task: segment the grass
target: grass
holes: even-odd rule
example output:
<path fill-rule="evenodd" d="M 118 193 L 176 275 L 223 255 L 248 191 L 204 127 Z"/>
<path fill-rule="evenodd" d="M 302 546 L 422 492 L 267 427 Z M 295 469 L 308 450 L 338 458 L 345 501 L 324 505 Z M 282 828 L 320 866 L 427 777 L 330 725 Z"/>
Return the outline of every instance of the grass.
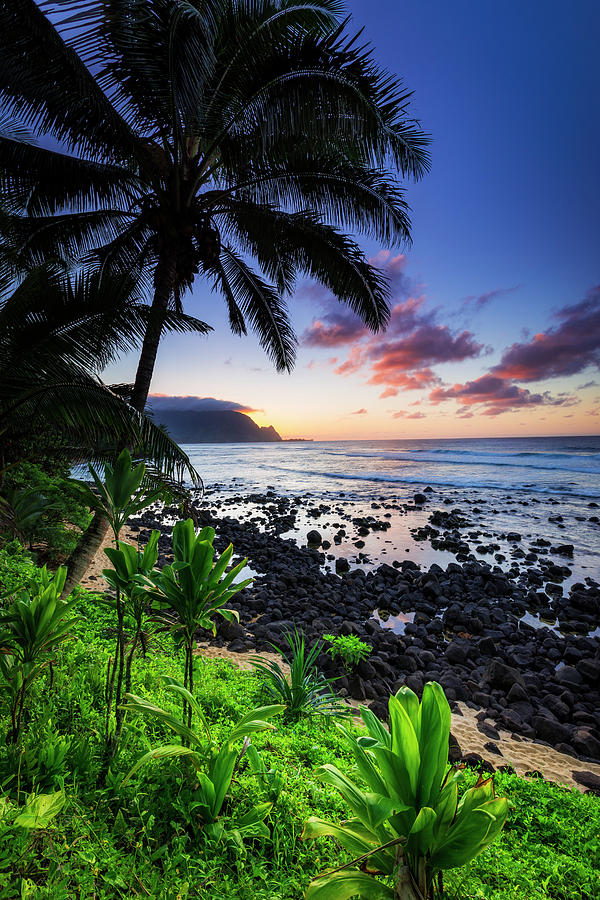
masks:
<path fill-rule="evenodd" d="M 86 618 L 54 666 L 52 689 L 42 678 L 32 691 L 32 709 L 18 753 L 0 744 L 0 900 L 19 898 L 165 898 L 202 898 L 206 900 L 298 900 L 312 877 L 325 868 L 347 861 L 330 839 L 308 844 L 299 841 L 304 821 L 310 814 L 340 820 L 348 814 L 338 794 L 315 779 L 315 767 L 328 761 L 349 772 L 352 764 L 335 724 L 319 716 L 289 723 L 280 718 L 277 731 L 254 737 L 268 766 L 281 774 L 285 786 L 267 821 L 271 838 L 239 848 L 209 845 L 193 826 L 190 792 L 177 760 L 147 765 L 125 788 L 120 786 L 124 775 L 143 752 L 169 736 L 161 726 L 148 720 L 129 719 L 120 751 L 103 785 L 98 781 L 102 765 L 104 672 L 113 647 L 112 617 L 95 595 L 81 591 L 81 609 Z M 496 776 L 498 793 L 506 794 L 514 804 L 507 827 L 500 839 L 464 870 L 449 872 L 445 880 L 448 898 L 536 899 L 600 898 L 600 799 L 539 781 L 528 782 L 513 775 Z M 224 661 L 197 659 L 196 693 L 217 735 L 242 714 L 267 699 L 259 674 L 239 671 Z M 29 834 L 10 828 L 10 804 L 23 800 L 37 778 L 44 778 L 45 791 L 63 786 L 68 798 L 67 806 L 47 829 Z M 163 649 L 155 646 L 146 659 L 135 660 L 133 690 L 175 710 L 177 703 L 161 686 L 160 674 L 182 677 L 183 663 L 166 637 Z M 233 784 L 228 808 L 245 812 L 257 798 L 256 781 L 243 769 Z M 0 581 L 14 583 L 19 571 L 31 578 L 31 568 L 23 557 L 0 558 Z M 58 770 L 52 771 L 53 748 L 68 746 Z M 1 705 L 0 727 L 7 730 L 6 709 Z"/>

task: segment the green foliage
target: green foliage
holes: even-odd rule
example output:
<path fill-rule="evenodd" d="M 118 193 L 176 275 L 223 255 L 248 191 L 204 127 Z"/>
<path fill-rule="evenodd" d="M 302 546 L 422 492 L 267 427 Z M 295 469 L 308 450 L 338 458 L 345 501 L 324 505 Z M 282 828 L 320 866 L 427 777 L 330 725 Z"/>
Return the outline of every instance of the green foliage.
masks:
<path fill-rule="evenodd" d="M 131 516 L 135 515 L 160 498 L 163 493 L 161 489 L 150 489 L 145 481 L 146 465 L 142 462 L 135 464 L 128 449 L 123 449 L 113 464 L 105 463 L 103 481 L 97 472 L 90 464 L 89 468 L 96 490 L 81 481 L 82 490 L 90 508 L 106 517 L 112 530 L 116 547 L 105 552 L 116 567 L 114 573 L 108 570 L 103 573 L 115 591 L 113 604 L 116 614 L 116 644 L 114 658 L 108 662 L 105 697 L 106 705 L 106 726 L 105 731 L 107 747 L 114 752 L 120 737 L 123 719 L 120 707 L 124 679 L 127 691 L 130 685 L 131 662 L 139 640 L 148 595 L 138 580 L 150 572 L 157 559 L 158 532 L 153 535 L 146 550 L 141 554 L 119 542 L 120 532 Z M 128 608 L 135 618 L 135 630 L 129 654 L 126 660 L 125 633 L 125 615 Z M 114 732 L 111 736 L 111 713 L 116 695 Z"/>
<path fill-rule="evenodd" d="M 45 678 L 32 683 L 26 723 L 17 746 L 0 743 L 0 870 L 1 900 L 72 900 L 75 896 L 114 900 L 147 896 L 168 900 L 298 900 L 318 873 L 345 864 L 351 857 L 334 840 L 299 841 L 302 825 L 310 816 L 333 822 L 347 818 L 350 810 L 338 791 L 317 777 L 318 766 L 332 764 L 350 779 L 358 778 L 351 743 L 328 717 L 310 716 L 278 723 L 278 729 L 253 733 L 252 743 L 235 769 L 220 816 L 228 828 L 262 802 L 277 802 L 265 820 L 271 834 L 259 841 L 244 840 L 242 847 L 226 833 L 219 843 L 209 837 L 194 808 L 195 769 L 175 757 L 147 767 L 122 788 L 123 778 L 143 755 L 154 747 L 178 741 L 171 729 L 155 717 L 128 714 L 118 755 L 113 758 L 105 787 L 99 782 L 104 765 L 104 672 L 114 648 L 113 614 L 96 595 L 79 588 L 76 593 L 83 619 L 76 623 L 53 665 L 53 690 L 48 692 Z M 447 870 L 444 877 L 446 900 L 589 900 L 600 896 L 600 798 L 546 782 L 496 773 L 496 790 L 514 803 L 514 811 L 496 841 L 463 868 Z M 196 657 L 195 697 L 208 723 L 216 750 L 223 746 L 236 722 L 260 705 L 262 675 L 244 671 L 223 660 Z M 48 748 L 52 751 L 63 740 L 71 743 L 55 784 L 64 785 L 69 807 L 46 827 L 31 832 L 12 827 Z M 183 677 L 184 655 L 165 634 L 163 644 L 145 658 L 135 657 L 132 667 L 132 691 L 181 720 L 181 694 L 166 687 L 164 677 Z M 26 584 L 40 579 L 30 559 L 18 549 L 12 556 L 0 550 L 0 583 Z M 466 768 L 458 797 L 477 784 L 478 777 Z M 0 729 L 9 728 L 9 709 L 0 689 Z M 366 734 L 350 720 L 344 728 L 356 737 Z M 252 763 L 253 748 L 262 763 L 257 770 Z M 266 769 L 267 781 L 256 773 Z"/>
<path fill-rule="evenodd" d="M 368 788 L 366 792 L 331 764 L 320 769 L 321 780 L 339 790 L 354 816 L 339 826 L 311 816 L 305 825 L 304 839 L 330 835 L 356 857 L 355 861 L 313 881 L 306 895 L 311 900 L 341 900 L 357 896 L 372 900 L 389 897 L 401 900 L 421 900 L 433 896 L 435 877 L 443 870 L 464 866 L 496 839 L 506 821 L 509 805 L 507 798 L 496 799 L 492 778 L 481 779 L 459 798 L 457 787 L 463 772 L 447 768 L 451 713 L 442 688 L 433 681 L 424 687 L 422 702 L 410 689 L 403 687 L 389 701 L 390 730 L 369 710 L 363 707 L 360 712 L 369 734 L 357 738 L 348 731 L 343 732 L 351 744 L 358 772 Z M 386 876 L 393 881 L 391 885 L 380 883 L 368 871 Z M 367 872 L 349 867 L 366 863 Z"/>
<path fill-rule="evenodd" d="M 182 684 L 171 678 L 165 678 L 166 689 L 178 693 L 195 713 L 202 730 L 194 732 L 185 722 L 139 696 L 128 694 L 125 709 L 139 714 L 157 719 L 177 734 L 183 743 L 164 745 L 154 748 L 141 757 L 126 776 L 124 784 L 128 782 L 137 770 L 148 762 L 157 759 L 184 758 L 191 764 L 197 779 L 190 808 L 194 813 L 198 828 L 202 827 L 210 838 L 218 842 L 226 837 L 240 843 L 245 838 L 266 838 L 270 834 L 263 822 L 273 804 L 268 802 L 254 804 L 247 814 L 233 818 L 233 823 L 225 823 L 220 816 L 236 768 L 249 746 L 249 735 L 274 728 L 268 721 L 284 709 L 280 704 L 251 710 L 226 734 L 221 746 L 217 745 L 203 711 L 193 696 Z M 254 752 L 253 765 L 263 782 L 267 774 Z M 241 740 L 243 744 L 241 752 L 236 746 Z"/>
<path fill-rule="evenodd" d="M 13 824 L 17 827 L 33 830 L 46 828 L 64 807 L 66 798 L 62 790 L 51 794 L 35 794 L 29 797 L 24 807 L 16 817 Z"/>
<path fill-rule="evenodd" d="M 109 522 L 116 541 L 118 541 L 120 531 L 130 518 L 158 500 L 163 493 L 159 490 L 151 490 L 143 483 L 147 468 L 143 462 L 134 465 L 129 449 L 123 449 L 113 465 L 107 462 L 104 466 L 104 480 L 90 464 L 89 469 L 96 489 L 96 493 L 85 483 L 81 483 L 88 507 L 105 515 Z"/>
<path fill-rule="evenodd" d="M 4 484 L 5 494 L 16 494 L 26 500 L 29 496 L 35 501 L 36 495 L 44 498 L 46 506 L 41 502 L 38 509 L 41 514 L 36 516 L 35 521 L 25 522 L 26 530 L 15 521 L 12 532 L 21 532 L 25 539 L 45 544 L 47 557 L 52 561 L 66 556 L 72 552 L 82 531 L 86 528 L 90 520 L 89 509 L 83 498 L 79 485 L 70 478 L 68 467 L 59 461 L 52 458 L 40 463 L 24 462 L 11 466 L 6 472 Z M 35 515 L 38 511 L 33 503 L 32 511 Z"/>
<path fill-rule="evenodd" d="M 158 559 L 158 542 L 161 533 L 157 530 L 153 530 L 149 540 L 142 551 L 127 543 L 118 541 L 116 548 L 106 548 L 105 553 L 114 567 L 103 571 L 104 578 L 115 593 L 115 598 L 107 598 L 107 603 L 116 609 L 119 602 L 123 601 L 125 616 L 129 615 L 134 624 L 133 633 L 130 637 L 125 664 L 125 693 L 131 690 L 131 670 L 133 659 L 139 643 L 143 641 L 144 629 L 148 629 L 150 599 L 145 580 L 152 572 Z"/>
<path fill-rule="evenodd" d="M 34 582 L 39 582 L 39 570 L 35 565 L 30 552 L 24 549 L 18 541 L 10 541 L 0 548 L 0 607 L 7 597 L 13 593 L 19 588 Z"/>
<path fill-rule="evenodd" d="M 8 737 L 9 741 L 16 742 L 19 736 L 26 696 L 32 683 L 51 662 L 54 649 L 67 639 L 74 623 L 73 619 L 64 619 L 77 603 L 76 599 L 65 601 L 60 598 L 66 578 L 66 569 L 62 567 L 51 577 L 44 566 L 41 571 L 37 591 L 33 593 L 23 588 L 17 591 L 7 609 L 0 614 L 0 672 L 6 683 L 10 695 L 11 715 L 11 727 Z"/>
<path fill-rule="evenodd" d="M 8 531 L 13 539 L 32 541 L 43 515 L 54 506 L 43 494 L 30 490 L 9 489 L 0 496 L 0 529 Z"/>
<path fill-rule="evenodd" d="M 215 618 L 217 614 L 230 622 L 239 619 L 236 611 L 225 608 L 225 604 L 237 593 L 250 584 L 252 579 L 235 582 L 235 578 L 242 572 L 247 563 L 246 559 L 226 571 L 233 554 L 233 545 L 229 545 L 216 562 L 214 545 L 215 531 L 209 527 L 203 528 L 197 536 L 192 519 L 176 522 L 173 529 L 172 540 L 174 563 L 150 574 L 149 581 L 154 587 L 150 596 L 163 607 L 156 614 L 172 634 L 177 645 L 183 646 L 186 658 L 184 685 L 193 694 L 193 657 L 196 631 L 201 627 L 216 633 Z M 188 726 L 192 723 L 192 705 L 183 703 L 188 715 Z M 173 612 L 178 617 L 174 621 Z"/>
<path fill-rule="evenodd" d="M 367 644 L 354 635 L 338 635 L 326 634 L 322 637 L 332 645 L 326 650 L 334 660 L 339 657 L 347 671 L 351 671 L 359 662 L 367 658 L 372 651 L 372 647 Z"/>
<path fill-rule="evenodd" d="M 285 705 L 285 716 L 290 720 L 296 720 L 302 716 L 317 713 L 328 716 L 332 716 L 348 714 L 348 710 L 336 697 L 331 688 L 332 681 L 326 678 L 317 668 L 316 660 L 322 648 L 322 642 L 317 641 L 313 647 L 307 651 L 303 633 L 296 629 L 283 635 L 288 647 L 284 649 L 272 644 L 273 649 L 280 654 L 289 665 L 289 677 L 277 661 L 255 657 L 252 661 L 254 668 L 266 677 L 266 685 L 272 696 L 282 701 Z"/>

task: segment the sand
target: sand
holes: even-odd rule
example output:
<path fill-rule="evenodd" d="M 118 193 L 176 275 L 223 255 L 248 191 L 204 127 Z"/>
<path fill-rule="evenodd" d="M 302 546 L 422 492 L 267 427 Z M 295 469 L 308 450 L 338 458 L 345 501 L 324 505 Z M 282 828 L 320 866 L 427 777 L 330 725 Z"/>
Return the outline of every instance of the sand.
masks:
<path fill-rule="evenodd" d="M 512 738 L 509 732 L 498 729 L 500 739 L 489 738 L 478 730 L 477 712 L 469 708 L 463 703 L 458 703 L 462 715 L 452 714 L 452 733 L 457 739 L 464 754 L 476 753 L 496 767 L 509 763 L 520 776 L 533 771 L 540 772 L 546 780 L 580 790 L 584 789 L 575 777 L 577 773 L 588 772 L 600 779 L 600 764 L 583 762 L 574 757 L 561 753 L 546 745 L 526 739 L 518 740 Z M 257 656 L 266 659 L 275 659 L 281 663 L 281 658 L 277 653 L 232 652 L 223 647 L 217 647 L 205 642 L 198 642 L 198 652 L 206 658 L 226 660 L 243 670 L 252 670 L 251 658 Z M 82 586 L 94 591 L 106 590 L 106 583 L 102 576 L 102 569 L 108 568 L 108 561 L 102 550 L 113 542 L 109 533 L 103 542 L 82 582 Z M 121 539 L 136 545 L 138 536 L 124 527 Z M 500 754 L 492 752 L 483 745 L 491 741 L 498 748 Z M 351 706 L 358 708 L 359 702 L 350 699 Z M 487 724 L 497 727 L 491 720 Z"/>

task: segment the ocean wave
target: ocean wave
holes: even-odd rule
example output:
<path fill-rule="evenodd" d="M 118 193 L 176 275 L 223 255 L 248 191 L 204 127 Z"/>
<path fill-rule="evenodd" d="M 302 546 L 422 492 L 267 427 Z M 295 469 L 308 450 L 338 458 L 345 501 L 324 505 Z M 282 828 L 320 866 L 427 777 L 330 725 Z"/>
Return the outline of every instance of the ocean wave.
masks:
<path fill-rule="evenodd" d="M 584 488 L 575 482 L 571 483 L 542 484 L 533 482 L 513 482 L 509 484 L 505 482 L 442 477 L 426 475 L 396 475 L 378 472 L 365 472 L 355 473 L 319 470 L 299 469 L 261 464 L 259 468 L 291 474 L 330 480 L 369 482 L 378 484 L 411 485 L 435 485 L 441 487 L 469 488 L 474 490 L 485 489 L 499 490 L 505 493 L 520 491 L 547 495 L 558 494 L 587 499 L 600 496 L 600 490 Z"/>
<path fill-rule="evenodd" d="M 404 462 L 416 464 L 427 463 L 450 465 L 502 467 L 529 469 L 541 471 L 557 471 L 570 472 L 576 474 L 600 474 L 600 457 L 590 457 L 594 464 L 587 466 L 576 465 L 552 464 L 551 459 L 558 459 L 558 455 L 553 456 L 547 455 L 543 457 L 543 462 L 532 462 L 514 461 L 517 456 L 522 457 L 535 456 L 535 454 L 516 454 L 512 459 L 496 454 L 490 454 L 486 457 L 482 454 L 476 454 L 471 451 L 464 452 L 474 454 L 466 458 L 453 458 L 446 456 L 441 460 L 433 455 L 434 451 L 428 451 L 432 456 L 421 455 L 416 459 L 410 456 L 403 455 L 406 451 L 336 451 L 325 451 L 330 455 L 338 457 L 377 459 L 384 461 L 391 461 Z M 572 460 L 573 456 L 568 454 L 561 455 Z"/>

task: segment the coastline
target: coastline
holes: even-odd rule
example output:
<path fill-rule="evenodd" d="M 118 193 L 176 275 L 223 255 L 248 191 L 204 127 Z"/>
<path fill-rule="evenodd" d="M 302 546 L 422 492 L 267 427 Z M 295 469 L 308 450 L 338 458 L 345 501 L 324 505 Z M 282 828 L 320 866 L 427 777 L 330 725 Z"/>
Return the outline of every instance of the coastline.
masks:
<path fill-rule="evenodd" d="M 256 582 L 232 602 L 240 614 L 240 625 L 221 625 L 216 638 L 201 641 L 202 652 L 225 657 L 242 666 L 249 655 L 268 651 L 270 643 L 280 644 L 283 632 L 296 623 L 312 642 L 330 630 L 357 635 L 374 649 L 352 678 L 342 677 L 337 684 L 351 701 L 369 704 L 381 716 L 385 697 L 404 683 L 419 692 L 427 679 L 441 682 L 453 707 L 453 732 L 460 746 L 457 757 L 493 766 L 512 765 L 519 774 L 537 770 L 547 779 L 583 789 L 600 788 L 600 640 L 576 632 L 566 633 L 528 624 L 525 617 L 540 613 L 539 585 L 528 586 L 471 554 L 462 562 L 418 566 L 410 558 L 372 566 L 367 572 L 356 564 L 338 575 L 324 566 L 341 567 L 319 548 L 303 546 L 305 533 L 299 528 L 295 540 L 289 537 L 303 513 L 312 510 L 311 520 L 342 518 L 316 499 L 282 497 L 271 492 L 222 498 L 215 493 L 193 503 L 200 523 L 215 526 L 219 551 L 232 541 L 237 555 L 247 556 Z M 599 587 L 592 582 L 573 586 L 567 594 L 543 595 L 562 619 L 559 624 L 591 629 L 600 608 Z M 131 523 L 125 538 L 145 540 L 151 527 L 160 528 L 161 564 L 167 560 L 174 509 L 148 511 Z M 386 535 L 386 503 L 380 503 L 371 517 L 348 516 L 336 533 L 346 532 L 335 549 L 348 553 L 359 530 Z M 451 540 L 461 524 L 447 520 L 448 512 L 431 496 L 424 505 L 427 518 L 447 524 L 433 540 Z M 340 676 L 326 653 L 318 659 L 327 676 Z M 90 573 L 86 586 L 96 591 L 103 562 Z M 408 502 L 403 513 L 409 521 L 424 511 Z M 556 567 L 555 579 L 568 578 L 551 558 L 546 565 Z M 403 628 L 400 634 L 388 625 L 390 621 Z"/>

